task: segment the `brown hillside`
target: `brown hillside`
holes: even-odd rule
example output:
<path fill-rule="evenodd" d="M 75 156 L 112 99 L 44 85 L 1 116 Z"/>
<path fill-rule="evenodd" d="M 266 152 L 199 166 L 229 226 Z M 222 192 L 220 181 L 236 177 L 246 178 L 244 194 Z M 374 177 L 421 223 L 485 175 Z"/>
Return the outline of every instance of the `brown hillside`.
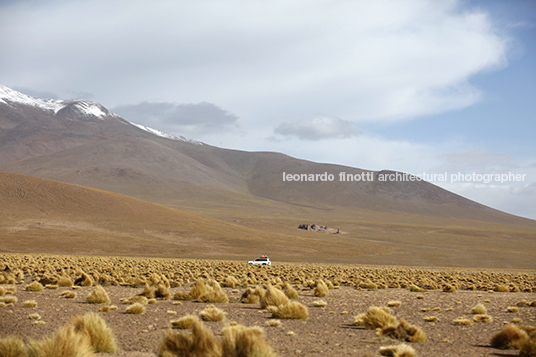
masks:
<path fill-rule="evenodd" d="M 227 222 L 153 204 L 110 192 L 12 173 L 0 173 L 0 250 L 4 252 L 151 256 L 249 260 L 261 254 L 268 254 L 276 261 L 326 262 L 407 265 L 486 267 L 505 268 L 535 268 L 536 236 L 534 228 L 500 224 L 404 214 L 384 215 L 374 211 L 323 210 L 300 207 L 297 211 L 277 202 L 266 200 L 256 210 L 222 203 L 228 210 Z M 296 227 L 311 218 L 332 227 L 343 227 L 346 234 L 322 234 L 301 230 Z M 204 210 L 192 205 L 189 209 L 221 214 L 222 208 L 216 204 Z M 241 196 L 244 203 L 252 203 L 247 196 L 234 195 L 236 201 Z M 279 216 L 261 218 L 269 212 L 280 212 Z M 238 221 L 231 220 L 232 216 L 241 216 Z"/>

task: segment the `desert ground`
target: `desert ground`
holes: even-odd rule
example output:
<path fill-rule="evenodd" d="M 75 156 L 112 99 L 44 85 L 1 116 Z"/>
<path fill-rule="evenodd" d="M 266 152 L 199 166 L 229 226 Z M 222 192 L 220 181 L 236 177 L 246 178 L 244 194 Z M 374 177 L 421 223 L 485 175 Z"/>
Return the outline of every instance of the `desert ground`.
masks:
<path fill-rule="evenodd" d="M 536 276 L 534 271 L 515 271 L 395 267 L 305 264 L 275 264 L 271 266 L 247 266 L 244 262 L 103 257 L 91 257 L 2 254 L 0 259 L 0 338 L 15 336 L 26 342 L 50 336 L 76 316 L 93 312 L 98 314 L 113 332 L 117 345 L 117 352 L 103 355 L 120 356 L 157 356 L 166 332 L 172 326 L 171 322 L 187 315 L 196 315 L 212 305 L 226 313 L 222 321 L 203 321 L 218 339 L 223 327 L 235 324 L 262 327 L 266 341 L 278 356 L 378 356 L 380 347 L 406 343 L 415 350 L 417 356 L 500 356 L 519 355 L 519 350 L 501 350 L 490 347 L 490 339 L 507 324 L 536 326 Z M 263 286 L 284 290 L 287 282 L 299 295 L 295 300 L 307 308 L 307 319 L 279 319 L 279 326 L 268 326 L 275 312 L 270 307 L 262 308 L 260 303 L 244 303 L 241 298 L 247 289 Z M 355 317 L 366 312 L 371 306 L 388 307 L 397 320 L 403 319 L 421 329 L 426 335 L 425 342 L 415 343 L 379 336 L 377 331 L 354 324 Z M 189 299 L 188 294 L 199 280 L 217 282 L 229 302 L 212 302 L 202 298 Z M 133 314 L 125 312 L 132 302 L 125 300 L 144 294 L 149 298 L 144 314 Z M 99 304 L 87 303 L 88 297 L 97 289 L 97 285 L 103 286 L 110 301 Z M 481 303 L 490 322 L 476 322 L 471 309 Z M 28 291 L 27 287 L 34 281 L 42 281 L 43 291 Z M 329 288 L 326 296 L 319 296 L 317 287 L 321 279 Z M 472 321 L 472 325 L 456 325 L 453 321 L 459 317 Z M 163 295 L 156 294 L 147 294 L 151 287 L 162 286 Z M 190 334 L 188 330 L 173 329 L 173 333 Z M 76 292 L 75 298 L 65 298 L 66 292 Z M 36 307 L 25 307 L 27 301 L 35 301 Z M 313 306 L 320 300 L 326 302 L 324 307 Z"/>

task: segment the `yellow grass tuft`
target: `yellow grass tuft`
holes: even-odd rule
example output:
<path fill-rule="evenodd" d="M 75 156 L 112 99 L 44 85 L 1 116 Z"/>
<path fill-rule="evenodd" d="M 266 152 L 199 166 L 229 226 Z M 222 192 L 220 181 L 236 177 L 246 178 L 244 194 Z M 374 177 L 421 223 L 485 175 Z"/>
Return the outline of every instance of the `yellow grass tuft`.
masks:
<path fill-rule="evenodd" d="M 414 284 L 412 284 L 407 288 L 412 292 L 426 292 L 426 289 L 421 288 Z"/>
<path fill-rule="evenodd" d="M 439 318 L 436 316 L 428 316 L 423 318 L 425 322 L 435 322 L 439 321 Z"/>
<path fill-rule="evenodd" d="M 43 340 L 37 341 L 31 340 L 28 345 L 28 353 L 30 357 L 93 357 L 93 350 L 90 344 L 89 338 L 85 335 L 77 333 L 72 325 L 67 325 L 57 331 L 53 336 L 44 338 Z"/>
<path fill-rule="evenodd" d="M 270 305 L 269 310 L 272 314 L 272 318 L 287 319 L 308 319 L 308 312 L 307 307 L 300 303 L 295 301 L 294 301 L 287 304 L 278 306 L 279 307 L 271 306 Z"/>
<path fill-rule="evenodd" d="M 299 296 L 296 290 L 288 283 L 287 282 L 284 286 L 283 290 L 286 296 L 290 299 L 298 299 L 299 297 Z"/>
<path fill-rule="evenodd" d="M 26 357 L 27 355 L 26 348 L 23 341 L 19 338 L 12 336 L 8 336 L 0 339 L 0 356 L 5 357 Z"/>
<path fill-rule="evenodd" d="M 323 308 L 327 306 L 327 302 L 323 300 L 316 300 L 318 301 L 313 301 L 313 307 L 319 307 Z"/>
<path fill-rule="evenodd" d="M 38 282 L 39 281 L 35 281 L 30 284 L 26 286 L 25 290 L 28 291 L 38 292 L 39 291 L 43 291 L 44 289 L 43 285 Z"/>
<path fill-rule="evenodd" d="M 225 318 L 226 314 L 224 311 L 211 305 L 209 306 L 199 313 L 200 318 L 204 321 L 221 321 Z"/>
<path fill-rule="evenodd" d="M 248 288 L 242 295 L 240 299 L 241 302 L 244 303 L 250 304 L 259 303 L 262 296 L 264 296 L 264 289 L 261 287 L 257 287 L 256 289 Z"/>
<path fill-rule="evenodd" d="M 262 298 L 261 297 L 260 304 L 261 308 L 266 308 L 269 306 L 277 306 L 289 304 L 289 300 L 285 294 L 280 290 L 274 287 L 269 283 L 266 288 L 266 292 Z"/>
<path fill-rule="evenodd" d="M 491 339 L 490 343 L 492 347 L 499 349 L 520 349 L 523 344 L 529 339 L 527 332 L 514 325 L 509 324 L 505 326 L 502 330 L 494 335 Z"/>
<path fill-rule="evenodd" d="M 0 298 L 0 302 L 2 302 L 6 304 L 7 305 L 12 304 L 16 304 L 18 302 L 18 298 L 15 296 L 5 296 Z"/>
<path fill-rule="evenodd" d="M 283 323 L 279 320 L 275 319 L 271 319 L 265 322 L 265 324 L 266 326 L 271 327 L 277 327 L 281 325 Z"/>
<path fill-rule="evenodd" d="M 111 302 L 109 297 L 107 293 L 103 287 L 99 285 L 97 285 L 93 291 L 87 296 L 86 301 L 87 303 L 94 304 L 108 304 Z"/>
<path fill-rule="evenodd" d="M 87 274 L 83 272 L 81 272 L 81 275 L 75 280 L 74 285 L 83 286 L 92 286 L 94 283 L 94 281 L 92 277 Z"/>
<path fill-rule="evenodd" d="M 416 356 L 415 351 L 412 347 L 405 344 L 400 344 L 402 345 L 388 346 L 380 347 L 379 351 L 380 355 L 384 356 L 393 357 L 414 357 Z"/>
<path fill-rule="evenodd" d="M 510 292 L 510 290 L 508 286 L 504 285 L 496 285 L 493 290 L 497 292 Z"/>
<path fill-rule="evenodd" d="M 424 343 L 426 340 L 426 334 L 418 327 L 409 323 L 403 319 L 401 319 L 399 325 L 389 325 L 383 328 L 379 332 L 379 334 L 403 341 L 417 343 Z"/>
<path fill-rule="evenodd" d="M 67 298 L 76 298 L 77 294 L 76 292 L 72 291 L 63 291 L 61 295 L 62 297 Z"/>
<path fill-rule="evenodd" d="M 480 303 L 471 308 L 471 313 L 474 314 L 480 314 L 484 315 L 487 314 L 487 310 L 485 306 L 482 304 Z"/>
<path fill-rule="evenodd" d="M 476 322 L 481 322 L 485 323 L 488 322 L 492 322 L 493 318 L 489 315 L 483 314 L 478 314 L 473 317 L 473 320 Z"/>
<path fill-rule="evenodd" d="M 221 344 L 223 356 L 234 357 L 248 356 L 265 357 L 276 357 L 276 355 L 269 344 L 264 340 L 263 331 L 260 327 L 248 327 L 241 325 L 237 325 L 235 326 L 229 326 L 222 329 L 222 337 Z"/>
<path fill-rule="evenodd" d="M 147 305 L 148 303 L 148 299 L 144 296 L 140 295 L 136 295 L 124 300 L 123 299 L 123 303 L 128 304 L 132 304 L 139 303 L 143 305 Z"/>
<path fill-rule="evenodd" d="M 536 334 L 532 334 L 528 340 L 522 345 L 520 351 L 519 356 L 524 357 L 536 357 Z"/>
<path fill-rule="evenodd" d="M 129 305 L 126 309 L 126 313 L 131 314 L 144 314 L 145 312 L 145 306 L 139 303 L 135 303 L 131 305 Z"/>
<path fill-rule="evenodd" d="M 99 353 L 115 353 L 117 350 L 115 339 L 111 330 L 103 319 L 95 313 L 89 313 L 83 316 L 78 316 L 73 319 L 72 323 L 76 332 L 79 334 L 85 335 L 88 337 L 94 352 Z"/>
<path fill-rule="evenodd" d="M 465 325 L 469 326 L 473 324 L 473 321 L 469 319 L 462 317 L 456 318 L 458 319 L 453 320 L 453 324 L 456 325 Z"/>
<path fill-rule="evenodd" d="M 45 285 L 46 290 L 47 289 L 52 289 L 50 290 L 57 289 L 58 289 L 59 286 L 56 284 L 49 284 Z"/>
<path fill-rule="evenodd" d="M 168 329 L 159 348 L 158 355 L 161 357 L 186 356 L 221 357 L 221 347 L 211 331 L 203 325 L 201 321 L 196 318 L 193 323 L 191 332 L 175 334 L 171 329 Z"/>
<path fill-rule="evenodd" d="M 329 290 L 327 286 L 322 280 L 318 280 L 316 283 L 316 286 L 314 290 L 314 295 L 317 297 L 325 297 L 329 295 Z"/>
<path fill-rule="evenodd" d="M 177 320 L 174 320 L 170 321 L 172 328 L 177 329 L 189 329 L 193 327 L 194 322 L 199 319 L 195 316 L 191 315 L 186 315 Z"/>
<path fill-rule="evenodd" d="M 519 309 L 518 307 L 508 307 L 507 310 L 508 312 L 512 313 L 516 313 L 520 310 Z"/>
<path fill-rule="evenodd" d="M 61 276 L 59 280 L 58 281 L 58 286 L 63 287 L 69 287 L 73 286 L 73 282 L 70 277 L 66 276 Z"/>
<path fill-rule="evenodd" d="M 387 304 L 387 306 L 392 307 L 400 307 L 402 303 L 399 301 L 389 301 Z"/>
<path fill-rule="evenodd" d="M 381 307 L 371 306 L 366 313 L 355 316 L 353 324 L 357 326 L 362 326 L 368 329 L 384 328 L 388 326 L 397 326 L 398 322 L 395 316 L 392 315 L 390 309 L 386 307 Z"/>
<path fill-rule="evenodd" d="M 41 318 L 41 317 L 38 313 L 34 313 L 27 316 L 29 317 L 27 318 L 37 320 Z"/>
<path fill-rule="evenodd" d="M 23 307 L 28 308 L 36 308 L 37 306 L 37 302 L 33 300 L 28 300 L 23 302 Z"/>

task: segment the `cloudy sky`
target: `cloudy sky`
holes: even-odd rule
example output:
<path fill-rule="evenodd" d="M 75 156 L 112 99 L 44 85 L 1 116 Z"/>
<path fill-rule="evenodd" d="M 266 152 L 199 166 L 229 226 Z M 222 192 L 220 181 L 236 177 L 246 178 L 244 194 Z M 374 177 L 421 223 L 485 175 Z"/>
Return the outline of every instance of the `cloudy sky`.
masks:
<path fill-rule="evenodd" d="M 252 1 L 248 0 L 210 1 L 112 1 L 0 0 L 0 84 L 40 98 L 82 98 L 98 102 L 130 121 L 218 146 L 253 151 L 275 151 L 314 161 L 342 164 L 371 170 L 390 169 L 413 173 L 447 173 L 449 178 L 459 173 L 493 174 L 509 173 L 526 174 L 524 182 L 433 182 L 445 188 L 498 209 L 536 219 L 536 54 L 536 2 L 532 0 L 400 0 Z"/>

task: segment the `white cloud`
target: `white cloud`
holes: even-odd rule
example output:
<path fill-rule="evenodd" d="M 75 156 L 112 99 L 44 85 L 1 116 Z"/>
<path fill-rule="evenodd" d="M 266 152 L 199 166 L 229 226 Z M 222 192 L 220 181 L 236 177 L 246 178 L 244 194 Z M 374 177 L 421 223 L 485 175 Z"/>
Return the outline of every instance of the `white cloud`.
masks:
<path fill-rule="evenodd" d="M 214 132 L 220 133 L 231 130 L 237 127 L 238 117 L 235 115 L 211 103 L 203 102 L 195 104 L 182 104 L 155 102 L 142 102 L 135 105 L 118 106 L 112 109 L 115 113 L 130 121 L 152 127 L 157 127 L 161 130 L 172 133 L 179 133 L 186 135 L 205 135 Z"/>
<path fill-rule="evenodd" d="M 464 8 L 459 1 L 412 0 L 335 2 L 331 1 L 295 2 L 284 1 L 254 2 L 244 0 L 191 2 L 187 1 L 102 1 L 64 1 L 13 4 L 3 9 L 1 47 L 9 48 L 0 59 L 0 73 L 6 85 L 16 84 L 25 87 L 62 93 L 70 91 L 88 91 L 96 94 L 96 100 L 110 106 L 147 101 L 181 103 L 212 102 L 239 113 L 255 125 L 268 120 L 281 124 L 285 118 L 308 118 L 323 113 L 350 121 L 374 120 L 381 121 L 403 120 L 465 107 L 479 101 L 482 93 L 469 82 L 473 75 L 505 65 L 506 39 L 496 34 L 489 18 L 484 12 Z"/>
<path fill-rule="evenodd" d="M 299 121 L 287 123 L 283 123 L 277 127 L 274 131 L 275 134 L 279 134 L 285 136 L 294 136 L 304 140 L 317 140 L 339 138 L 347 138 L 360 135 L 361 131 L 355 127 L 352 123 L 338 118 L 328 117 L 314 117 L 316 118 L 304 119 Z"/>

